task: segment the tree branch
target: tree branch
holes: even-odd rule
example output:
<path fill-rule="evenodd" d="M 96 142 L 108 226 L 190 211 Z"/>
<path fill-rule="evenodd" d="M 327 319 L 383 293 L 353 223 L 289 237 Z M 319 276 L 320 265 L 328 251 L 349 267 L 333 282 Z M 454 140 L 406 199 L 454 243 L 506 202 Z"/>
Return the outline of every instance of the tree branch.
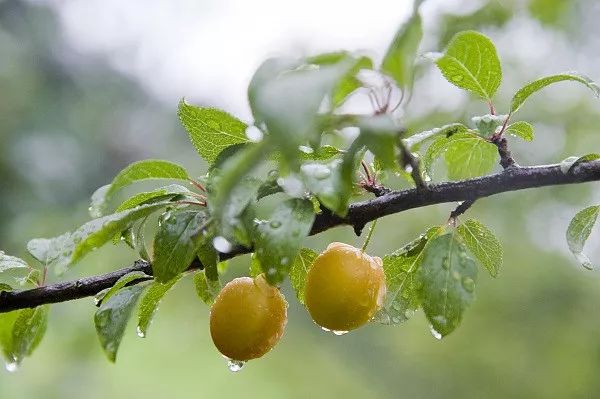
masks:
<path fill-rule="evenodd" d="M 348 213 L 345 217 L 340 217 L 326 210 L 317 215 L 310 234 L 314 235 L 334 227 L 344 225 L 354 226 L 355 231 L 360 231 L 366 223 L 381 217 L 401 212 L 410 209 L 436 204 L 461 201 L 471 201 L 500 193 L 538 187 L 570 184 L 600 180 L 600 160 L 577 164 L 568 174 L 562 172 L 559 164 L 542 166 L 524 167 L 512 166 L 497 174 L 461 181 L 429 185 L 427 190 L 412 189 L 400 191 L 392 191 L 373 199 L 355 203 L 350 206 Z M 119 278 L 133 271 L 142 271 L 149 275 L 152 274 L 150 263 L 138 259 L 132 266 L 109 273 L 68 282 L 63 282 L 28 290 L 8 292 L 0 292 L 0 313 L 18 309 L 35 307 L 44 304 L 62 302 L 92 296 L 104 289 L 111 287 Z M 246 248 L 236 248 L 233 252 L 221 255 L 221 259 L 228 259 L 251 251 Z M 203 267 L 198 262 L 189 267 L 195 269 Z"/>

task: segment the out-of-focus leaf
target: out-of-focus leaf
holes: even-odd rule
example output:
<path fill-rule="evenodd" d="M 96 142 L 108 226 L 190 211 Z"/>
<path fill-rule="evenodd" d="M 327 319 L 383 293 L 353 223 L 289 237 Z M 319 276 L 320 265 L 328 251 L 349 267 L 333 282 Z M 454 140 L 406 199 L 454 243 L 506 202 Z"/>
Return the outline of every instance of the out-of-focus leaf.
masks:
<path fill-rule="evenodd" d="M 596 205 L 584 209 L 576 214 L 570 223 L 566 233 L 566 239 L 570 250 L 585 269 L 593 270 L 592 262 L 583 252 L 584 246 L 590 235 L 593 227 L 597 221 L 598 215 L 600 212 L 600 206 Z"/>
<path fill-rule="evenodd" d="M 393 77 L 399 88 L 403 90 L 410 90 L 413 84 L 414 64 L 417 51 L 423 34 L 421 17 L 418 11 L 419 2 L 415 2 L 414 12 L 407 22 L 402 25 L 394 37 L 382 61 L 381 70 L 385 73 Z"/>
<path fill-rule="evenodd" d="M 160 202 L 145 205 L 99 218 L 86 223 L 72 233 L 66 233 L 58 237 L 50 239 L 32 239 L 27 245 L 28 251 L 45 266 L 54 266 L 57 273 L 62 273 L 70 266 L 74 264 L 91 251 L 103 245 L 119 233 L 127 229 L 137 220 L 145 217 L 157 210 L 166 207 L 170 202 Z"/>

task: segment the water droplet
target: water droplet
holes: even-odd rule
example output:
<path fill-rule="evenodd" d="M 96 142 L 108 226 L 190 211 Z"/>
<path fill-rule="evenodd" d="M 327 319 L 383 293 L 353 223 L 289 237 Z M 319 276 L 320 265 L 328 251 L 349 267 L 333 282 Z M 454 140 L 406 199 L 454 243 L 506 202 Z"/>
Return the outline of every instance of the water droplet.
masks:
<path fill-rule="evenodd" d="M 213 247 L 218 251 L 222 253 L 227 253 L 231 251 L 233 247 L 233 245 L 225 238 L 221 236 L 218 236 L 213 239 Z"/>
<path fill-rule="evenodd" d="M 414 315 L 415 311 L 411 309 L 407 309 L 404 313 L 405 318 L 408 319 L 412 317 Z"/>
<path fill-rule="evenodd" d="M 274 276 L 277 272 L 278 271 L 274 268 L 269 268 L 267 272 L 268 275 L 270 276 Z"/>
<path fill-rule="evenodd" d="M 328 178 L 331 174 L 331 170 L 327 166 L 317 163 L 308 163 L 310 164 L 305 164 L 301 166 L 301 170 L 305 175 L 313 177 L 316 179 L 321 180 Z"/>
<path fill-rule="evenodd" d="M 433 325 L 430 326 L 430 331 L 434 338 L 441 340 L 443 336 L 442 335 L 441 333 L 434 329 Z"/>
<path fill-rule="evenodd" d="M 459 272 L 455 271 L 453 271 L 452 274 L 453 279 L 457 281 L 459 281 L 461 278 L 461 276 Z"/>
<path fill-rule="evenodd" d="M 268 173 L 268 177 L 272 179 L 276 179 L 279 175 L 279 172 L 276 170 L 270 170 Z"/>
<path fill-rule="evenodd" d="M 332 330 L 331 332 L 337 336 L 341 336 L 348 333 L 348 331 L 338 330 Z"/>
<path fill-rule="evenodd" d="M 398 302 L 394 302 L 392 305 L 392 308 L 395 310 L 399 311 L 401 308 L 400 304 Z"/>
<path fill-rule="evenodd" d="M 138 337 L 143 338 L 147 337 L 146 336 L 145 332 L 139 327 L 141 326 L 137 326 L 136 332 L 138 336 Z"/>
<path fill-rule="evenodd" d="M 413 169 L 412 165 L 406 165 L 405 170 L 408 173 L 412 173 Z"/>
<path fill-rule="evenodd" d="M 299 145 L 299 150 L 304 153 L 307 154 L 312 154 L 314 151 L 311 147 L 303 145 L 301 145 L 300 147 Z"/>
<path fill-rule="evenodd" d="M 468 292 L 473 292 L 475 283 L 473 279 L 469 277 L 465 277 L 464 279 L 463 277 L 462 284 L 463 288 Z"/>
<path fill-rule="evenodd" d="M 247 138 L 252 142 L 258 142 L 262 141 L 264 134 L 258 127 L 251 125 L 246 128 L 245 133 Z"/>
<path fill-rule="evenodd" d="M 399 323 L 401 321 L 399 317 L 397 316 L 393 316 L 391 320 L 392 320 L 393 323 Z"/>
<path fill-rule="evenodd" d="M 15 361 L 11 361 L 13 362 L 7 362 L 5 366 L 6 370 L 9 372 L 13 373 L 17 371 L 19 366 L 17 362 Z"/>
<path fill-rule="evenodd" d="M 239 372 L 243 368 L 246 363 L 245 361 L 240 361 L 229 359 L 227 361 L 227 365 L 228 369 L 232 372 Z"/>
<path fill-rule="evenodd" d="M 449 270 L 450 264 L 448 257 L 444 257 L 442 261 L 442 267 L 447 270 L 448 268 Z"/>
<path fill-rule="evenodd" d="M 281 226 L 281 222 L 276 220 L 274 220 L 270 222 L 270 227 L 275 229 L 280 227 Z"/>
<path fill-rule="evenodd" d="M 451 79 L 456 82 L 462 81 L 463 80 L 463 76 L 461 75 L 453 75 Z"/>
<path fill-rule="evenodd" d="M 281 265 L 285 265 L 284 266 L 288 264 L 289 263 L 289 259 L 286 257 L 285 257 L 281 259 Z"/>
<path fill-rule="evenodd" d="M 293 175 L 290 175 L 285 178 L 281 178 L 281 177 L 277 179 L 277 184 L 289 195 L 296 198 L 300 198 L 304 196 L 305 188 L 303 182 L 297 177 Z"/>

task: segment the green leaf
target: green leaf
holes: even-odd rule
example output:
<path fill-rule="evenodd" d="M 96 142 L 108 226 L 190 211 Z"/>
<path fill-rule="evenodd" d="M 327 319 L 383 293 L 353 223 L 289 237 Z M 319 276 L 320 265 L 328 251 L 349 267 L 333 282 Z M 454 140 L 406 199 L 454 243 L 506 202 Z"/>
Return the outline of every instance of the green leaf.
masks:
<path fill-rule="evenodd" d="M 504 123 L 509 116 L 507 115 L 503 115 L 485 114 L 487 115 L 477 116 L 473 117 L 472 119 L 477 129 L 477 133 L 481 136 L 486 138 L 497 132 Z"/>
<path fill-rule="evenodd" d="M 326 53 L 307 58 L 307 63 L 321 66 L 332 65 L 342 62 L 347 62 L 352 65 L 346 75 L 340 79 L 339 83 L 334 87 L 332 95 L 332 102 L 335 108 L 342 104 L 352 92 L 364 85 L 354 76 L 362 69 L 373 69 L 373 62 L 369 57 L 363 56 L 358 57 L 348 52 L 341 51 L 339 52 Z"/>
<path fill-rule="evenodd" d="M 326 65 L 316 68 L 308 66 L 303 68 L 287 69 L 281 69 L 287 62 L 271 59 L 262 64 L 252 80 L 249 90 L 249 100 L 254 115 L 258 123 L 265 123 L 270 135 L 283 155 L 282 161 L 286 164 L 295 164 L 298 146 L 315 138 L 319 133 L 318 114 L 319 108 L 325 97 L 330 94 L 352 67 L 352 63 L 345 61 L 330 65 Z"/>
<path fill-rule="evenodd" d="M 579 157 L 577 156 L 572 156 L 565 159 L 560 163 L 560 168 L 563 174 L 569 174 L 576 166 L 583 162 L 588 162 L 600 159 L 600 154 L 592 153 Z"/>
<path fill-rule="evenodd" d="M 154 240 L 154 257 L 152 265 L 153 274 L 158 282 L 167 282 L 175 277 L 188 268 L 195 257 L 196 253 L 204 238 L 202 231 L 206 226 L 207 216 L 205 212 L 191 211 L 169 211 L 162 215 L 159 223 L 159 227 Z"/>
<path fill-rule="evenodd" d="M 600 212 L 600 206 L 590 206 L 577 213 L 571 221 L 566 233 L 566 239 L 570 250 L 581 264 L 581 265 L 587 269 L 592 270 L 593 268 L 591 261 L 583 252 L 585 244 L 591 233 L 592 228 L 595 224 Z"/>
<path fill-rule="evenodd" d="M 395 149 L 400 136 L 401 130 L 388 115 L 379 115 L 371 117 L 359 119 L 358 126 L 360 130 L 359 142 L 365 145 L 367 149 L 377 157 L 385 168 L 392 169 L 396 164 Z"/>
<path fill-rule="evenodd" d="M 13 329 L 16 320 L 20 314 L 24 310 L 17 310 L 12 312 L 4 313 L 0 313 L 0 349 L 2 350 L 2 354 L 7 362 L 11 367 L 17 367 L 13 354 Z"/>
<path fill-rule="evenodd" d="M 413 83 L 414 65 L 416 54 L 423 35 L 422 22 L 418 9 L 418 2 L 415 7 L 412 15 L 408 21 L 399 28 L 382 61 L 381 70 L 385 73 L 393 77 L 399 88 L 403 90 L 410 90 Z"/>
<path fill-rule="evenodd" d="M 134 281 L 139 280 L 148 280 L 152 278 L 141 271 L 134 271 L 125 275 L 118 279 L 112 287 L 102 293 L 102 295 L 98 294 L 95 297 L 96 305 L 100 306 L 102 302 L 106 301 L 115 294 L 121 289 L 129 284 Z"/>
<path fill-rule="evenodd" d="M 70 266 L 74 264 L 91 251 L 103 245 L 110 240 L 117 234 L 132 226 L 135 221 L 145 217 L 157 210 L 169 205 L 169 201 L 144 205 L 132 209 L 95 219 L 83 225 L 72 233 L 66 233 L 58 237 L 50 239 L 33 239 L 27 245 L 28 251 L 45 266 L 52 266 L 56 268 L 57 273 L 62 273 Z"/>
<path fill-rule="evenodd" d="M 102 347 L 110 362 L 115 362 L 117 353 L 128 321 L 140 295 L 145 287 L 144 285 L 140 284 L 123 288 L 110 297 L 108 300 L 104 301 L 95 314 L 94 319 L 96 330 Z"/>
<path fill-rule="evenodd" d="M 497 55 L 495 47 L 491 40 L 483 34 L 473 31 L 464 31 L 456 34 L 450 42 L 444 54 L 434 55 L 435 62 L 445 78 L 451 83 L 458 87 L 476 94 L 487 101 L 491 100 L 500 84 L 502 77 L 501 65 Z"/>
<path fill-rule="evenodd" d="M 315 217 L 311 201 L 293 198 L 280 203 L 273 211 L 268 220 L 258 225 L 255 241 L 256 254 L 270 283 L 280 283 L 288 273 L 304 239 L 310 231 Z"/>
<path fill-rule="evenodd" d="M 329 160 L 334 157 L 338 155 L 343 153 L 343 151 L 337 148 L 330 145 L 324 145 L 314 150 L 309 147 L 301 146 L 300 157 L 301 160 L 307 160 L 324 161 Z"/>
<path fill-rule="evenodd" d="M 519 137 L 526 141 L 533 141 L 534 137 L 534 130 L 533 126 L 529 123 L 524 121 L 520 121 L 512 123 L 508 126 L 506 130 L 507 132 Z"/>
<path fill-rule="evenodd" d="M 24 358 L 31 355 L 41 341 L 46 331 L 49 306 L 45 305 L 34 308 L 29 308 L 7 313 L 0 314 L 0 347 L 7 362 L 7 369 L 14 371 Z"/>
<path fill-rule="evenodd" d="M 20 311 L 14 323 L 12 331 L 12 344 L 11 355 L 12 359 L 15 364 L 20 364 L 25 357 L 30 356 L 40 343 L 46 331 L 47 325 L 49 306 L 45 305 L 30 309 L 24 309 Z"/>
<path fill-rule="evenodd" d="M 308 248 L 302 248 L 296 256 L 290 270 L 290 281 L 298 300 L 302 304 L 304 304 L 305 287 L 306 279 L 309 270 L 318 255 L 316 252 Z"/>
<path fill-rule="evenodd" d="M 433 238 L 425 248 L 421 266 L 418 270 L 417 277 L 422 287 L 419 292 L 422 305 L 425 314 L 432 326 L 432 333 L 438 338 L 448 335 L 460 324 L 466 309 L 474 298 L 474 288 L 477 276 L 477 268 L 474 261 L 468 256 L 466 248 L 450 233 Z"/>
<path fill-rule="evenodd" d="M 251 258 L 251 260 L 249 270 L 249 276 L 254 278 L 261 274 L 263 271 L 262 272 L 262 267 L 255 253 L 252 253 Z"/>
<path fill-rule="evenodd" d="M 141 299 L 138 314 L 137 335 L 142 338 L 146 337 L 148 329 L 155 315 L 159 305 L 162 299 L 166 294 L 175 284 L 179 279 L 181 275 L 180 276 L 172 279 L 164 284 L 157 281 L 151 283 Z"/>
<path fill-rule="evenodd" d="M 449 179 L 456 180 L 471 178 L 483 175 L 491 171 L 497 162 L 498 156 L 497 146 L 478 136 L 470 133 L 459 133 L 446 138 L 438 138 L 428 149 L 424 159 L 425 166 L 430 172 L 434 160 L 443 153 L 445 158 Z"/>
<path fill-rule="evenodd" d="M 233 145 L 249 142 L 245 133 L 247 125 L 224 111 L 213 108 L 202 108 L 187 104 L 183 98 L 179 104 L 178 114 L 181 122 L 188 133 L 193 144 L 198 152 L 209 164 L 214 162 L 219 154 L 226 148 Z"/>
<path fill-rule="evenodd" d="M 223 202 L 218 202 L 212 190 L 213 185 L 218 190 L 220 187 L 220 180 L 216 175 L 211 182 L 211 189 L 209 189 L 208 203 L 209 209 L 220 216 L 218 220 L 218 234 L 230 241 L 236 241 L 243 245 L 250 246 L 250 237 L 245 224 L 241 222 L 244 212 L 250 204 L 256 200 L 259 189 L 262 183 L 260 180 L 248 176 L 241 178 L 232 190 L 227 201 Z"/>
<path fill-rule="evenodd" d="M 154 179 L 172 179 L 185 180 L 189 179 L 187 172 L 184 168 L 176 164 L 162 160 L 150 160 L 137 161 L 129 165 L 124 169 L 115 177 L 110 185 L 99 188 L 92 196 L 92 203 L 89 209 L 91 216 L 96 218 L 103 215 L 107 203 L 114 194 L 123 188 L 133 183 L 145 180 Z"/>
<path fill-rule="evenodd" d="M 457 133 L 464 133 L 468 131 L 468 127 L 461 123 L 452 123 L 440 127 L 425 131 L 417 133 L 406 138 L 402 140 L 408 149 L 413 151 L 418 149 L 418 146 L 425 141 L 431 138 L 438 136 L 445 136 L 447 137 Z"/>
<path fill-rule="evenodd" d="M 191 194 L 191 191 L 182 185 L 173 184 L 151 191 L 138 193 L 127 199 L 116 208 L 115 212 L 119 212 L 125 210 L 134 208 L 140 205 L 158 201 L 172 200 L 174 197 L 181 196 L 186 196 Z"/>
<path fill-rule="evenodd" d="M 457 232 L 466 246 L 475 257 L 489 272 L 494 277 L 496 277 L 502 264 L 503 252 L 501 244 L 492 232 L 488 228 L 478 221 L 470 218 L 458 226 Z"/>
<path fill-rule="evenodd" d="M 343 174 L 343 161 L 338 158 L 328 163 L 309 162 L 302 164 L 300 170 L 302 178 L 307 189 L 317 197 L 322 204 L 329 209 L 339 214 L 346 212 L 348 205 L 350 189 L 346 187 L 348 183 Z"/>
<path fill-rule="evenodd" d="M 194 275 L 194 283 L 197 295 L 202 301 L 208 305 L 212 305 L 216 297 L 221 289 L 221 283 L 217 280 L 212 280 L 207 278 L 204 269 Z"/>
<path fill-rule="evenodd" d="M 387 291 L 384 304 L 375 316 L 374 321 L 384 324 L 389 325 L 401 323 L 409 319 L 419 307 L 420 303 L 418 292 L 418 286 L 416 277 L 416 273 L 421 264 L 424 249 L 428 242 L 439 233 L 440 227 L 431 227 L 427 232 L 397 251 L 383 258 L 383 266 L 386 278 Z"/>
<path fill-rule="evenodd" d="M 590 89 L 596 97 L 600 97 L 600 89 L 596 83 L 586 76 L 575 72 L 566 72 L 564 73 L 544 77 L 529 83 L 517 91 L 512 100 L 510 112 L 514 113 L 518 111 L 527 98 L 536 92 L 551 84 L 563 81 L 573 81 L 581 83 Z"/>
<path fill-rule="evenodd" d="M 25 278 L 29 275 L 31 269 L 27 263 L 23 260 L 17 257 L 7 255 L 2 251 L 0 251 L 0 276 L 7 277 L 7 281 L 13 281 L 18 282 Z"/>

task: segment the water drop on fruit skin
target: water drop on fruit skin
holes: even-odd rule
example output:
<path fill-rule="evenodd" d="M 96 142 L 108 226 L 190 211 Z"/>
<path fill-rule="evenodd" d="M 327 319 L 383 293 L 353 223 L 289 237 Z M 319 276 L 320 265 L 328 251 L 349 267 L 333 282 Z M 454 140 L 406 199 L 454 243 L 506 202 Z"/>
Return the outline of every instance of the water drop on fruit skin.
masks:
<path fill-rule="evenodd" d="M 232 372 L 239 372 L 243 368 L 246 363 L 245 361 L 240 361 L 229 359 L 227 359 L 227 365 L 228 369 Z"/>

